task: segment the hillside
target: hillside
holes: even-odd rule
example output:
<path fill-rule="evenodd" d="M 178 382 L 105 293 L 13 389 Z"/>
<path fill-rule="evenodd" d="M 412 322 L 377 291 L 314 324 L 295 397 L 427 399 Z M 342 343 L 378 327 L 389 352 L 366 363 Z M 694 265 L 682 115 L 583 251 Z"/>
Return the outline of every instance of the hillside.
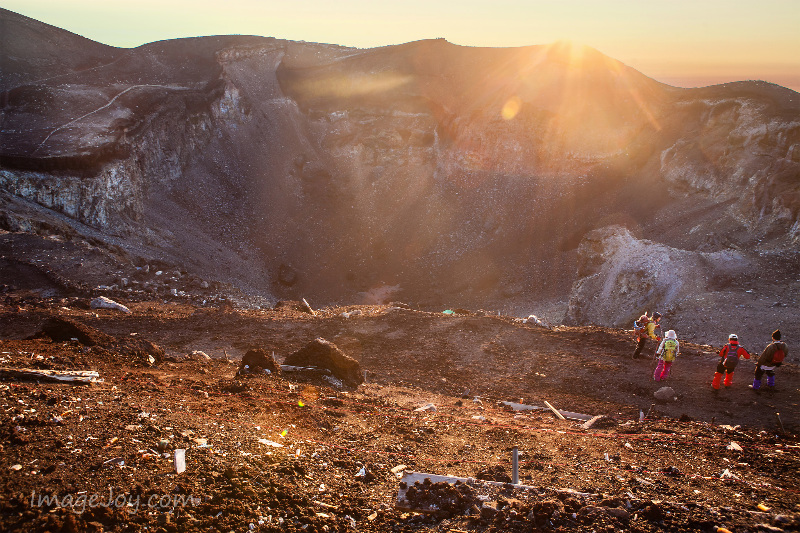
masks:
<path fill-rule="evenodd" d="M 250 36 L 224 36 L 162 41 L 131 49 L 110 48 L 2 9 L 3 69 L 0 125 L 0 227 L 95 246 L 117 255 L 120 269 L 157 263 L 212 283 L 228 284 L 256 306 L 305 296 L 321 304 L 407 301 L 424 308 L 455 307 L 504 309 L 508 314 L 550 314 L 554 322 L 625 327 L 645 309 L 660 309 L 693 340 L 713 343 L 734 330 L 755 342 L 777 326 L 797 337 L 795 314 L 800 275 L 797 248 L 800 193 L 800 97 L 791 90 L 760 82 L 740 82 L 698 89 L 679 89 L 663 85 L 592 49 L 560 43 L 511 49 L 465 48 L 437 39 L 367 50 Z M 116 277 L 106 272 L 96 284 L 113 285 Z M 717 313 L 713 322 L 698 327 L 701 317 Z"/>

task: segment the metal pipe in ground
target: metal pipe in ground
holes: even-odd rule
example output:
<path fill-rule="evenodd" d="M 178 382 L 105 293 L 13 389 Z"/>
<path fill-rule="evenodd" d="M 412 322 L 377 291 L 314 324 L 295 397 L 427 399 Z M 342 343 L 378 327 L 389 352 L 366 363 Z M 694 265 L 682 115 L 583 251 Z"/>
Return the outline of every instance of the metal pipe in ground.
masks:
<path fill-rule="evenodd" d="M 518 469 L 519 465 L 519 460 L 518 447 L 514 446 L 512 453 L 512 483 L 516 485 L 519 484 L 519 473 Z"/>

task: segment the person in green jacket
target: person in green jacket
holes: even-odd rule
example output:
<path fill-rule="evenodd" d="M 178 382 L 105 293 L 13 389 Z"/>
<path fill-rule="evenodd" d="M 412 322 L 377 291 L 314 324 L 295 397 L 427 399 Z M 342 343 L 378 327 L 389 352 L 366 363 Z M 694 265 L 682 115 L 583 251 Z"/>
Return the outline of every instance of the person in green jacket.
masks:
<path fill-rule="evenodd" d="M 666 332 L 664 339 L 658 347 L 656 354 L 658 358 L 658 362 L 653 377 L 656 382 L 666 379 L 669 375 L 671 367 L 673 363 L 679 354 L 680 349 L 675 330 L 670 330 Z"/>

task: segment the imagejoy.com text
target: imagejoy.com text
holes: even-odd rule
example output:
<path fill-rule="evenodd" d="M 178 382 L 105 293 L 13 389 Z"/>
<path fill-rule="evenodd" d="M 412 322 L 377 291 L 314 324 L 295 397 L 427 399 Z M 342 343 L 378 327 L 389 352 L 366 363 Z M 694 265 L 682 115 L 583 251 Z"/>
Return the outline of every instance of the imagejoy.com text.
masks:
<path fill-rule="evenodd" d="M 136 514 L 143 505 L 148 509 L 152 510 L 157 509 L 162 510 L 173 509 L 178 507 L 195 506 L 199 504 L 201 500 L 191 495 L 177 494 L 154 494 L 148 495 L 124 493 L 125 492 L 115 493 L 113 488 L 109 488 L 108 496 L 95 493 L 90 494 L 85 491 L 74 494 L 38 494 L 32 490 L 30 502 L 31 507 L 44 507 L 51 508 L 55 507 L 69 509 L 78 514 L 83 513 L 87 508 L 110 507 L 127 510 L 131 514 Z"/>

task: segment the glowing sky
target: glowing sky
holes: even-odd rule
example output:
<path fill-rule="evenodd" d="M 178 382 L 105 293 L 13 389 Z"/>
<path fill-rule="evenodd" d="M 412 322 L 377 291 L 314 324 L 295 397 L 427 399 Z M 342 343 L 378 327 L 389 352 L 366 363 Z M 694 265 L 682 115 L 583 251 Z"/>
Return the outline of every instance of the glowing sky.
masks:
<path fill-rule="evenodd" d="M 513 47 L 569 40 L 588 45 L 654 78 L 678 86 L 699 86 L 744 79 L 763 79 L 800 91 L 800 0 L 367 0 L 140 0 L 0 0 L 2 7 L 109 45 L 128 47 L 168 38 L 222 34 L 245 34 L 364 47 L 397 44 L 420 39 L 443 37 L 455 44 L 473 46 Z"/>

